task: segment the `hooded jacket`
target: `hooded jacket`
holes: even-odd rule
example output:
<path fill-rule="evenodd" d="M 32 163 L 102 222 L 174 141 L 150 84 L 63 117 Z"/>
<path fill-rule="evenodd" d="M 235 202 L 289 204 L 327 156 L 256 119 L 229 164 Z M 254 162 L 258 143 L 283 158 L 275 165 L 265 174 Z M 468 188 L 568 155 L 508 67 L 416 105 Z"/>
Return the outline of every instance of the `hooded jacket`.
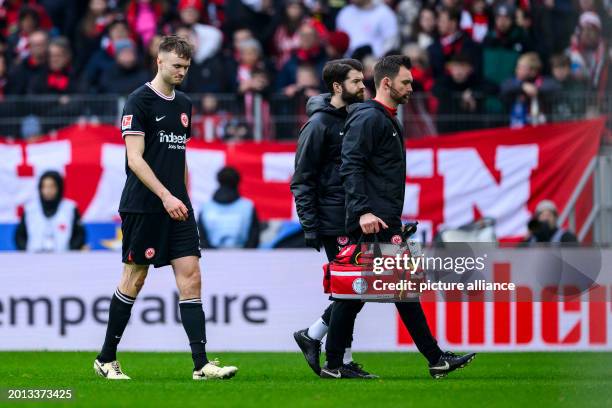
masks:
<path fill-rule="evenodd" d="M 359 219 L 362 214 L 371 213 L 380 218 L 392 229 L 401 229 L 401 216 L 403 209 L 406 175 L 406 158 L 402 127 L 395 117 L 391 116 L 381 104 L 373 100 L 351 105 L 348 110 L 348 116 L 344 130 L 344 139 L 342 148 L 340 173 L 346 193 L 346 229 L 349 235 L 360 228 Z"/>
<path fill-rule="evenodd" d="M 347 113 L 345 108 L 338 109 L 331 105 L 331 94 L 323 94 L 308 99 L 306 110 L 309 119 L 300 131 L 295 159 L 295 169 L 290 186 L 295 199 L 296 207 L 300 222 L 307 238 L 313 238 L 319 235 L 336 235 L 345 233 L 344 222 L 344 208 L 345 196 L 339 172 L 343 135 L 343 128 Z"/>

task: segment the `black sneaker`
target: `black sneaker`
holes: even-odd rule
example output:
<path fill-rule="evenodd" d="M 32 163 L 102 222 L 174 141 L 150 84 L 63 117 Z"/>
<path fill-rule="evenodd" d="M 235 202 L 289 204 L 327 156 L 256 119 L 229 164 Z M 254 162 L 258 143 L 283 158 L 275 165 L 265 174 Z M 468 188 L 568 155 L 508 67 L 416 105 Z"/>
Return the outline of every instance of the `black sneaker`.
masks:
<path fill-rule="evenodd" d="M 343 365 L 343 367 L 352 371 L 357 374 L 359 378 L 368 379 L 376 379 L 380 377 L 378 376 L 370 373 L 364 370 L 363 371 L 362 365 L 353 361 L 351 362 Z"/>
<path fill-rule="evenodd" d="M 314 371 L 316 375 L 321 375 L 320 358 L 321 344 L 319 340 L 313 339 L 309 337 L 307 333 L 307 329 L 303 329 L 305 330 L 300 330 L 294 333 L 293 336 L 296 342 L 300 348 L 310 368 Z"/>
<path fill-rule="evenodd" d="M 349 368 L 345 365 L 335 369 L 331 369 L 326 366 L 321 369 L 320 377 L 326 379 L 346 379 L 365 378 L 361 376 L 361 375 Z"/>
<path fill-rule="evenodd" d="M 449 373 L 459 368 L 462 368 L 468 365 L 475 357 L 476 353 L 470 353 L 461 356 L 448 351 L 443 353 L 437 363 L 429 365 L 429 371 L 431 376 L 435 379 L 443 378 Z"/>

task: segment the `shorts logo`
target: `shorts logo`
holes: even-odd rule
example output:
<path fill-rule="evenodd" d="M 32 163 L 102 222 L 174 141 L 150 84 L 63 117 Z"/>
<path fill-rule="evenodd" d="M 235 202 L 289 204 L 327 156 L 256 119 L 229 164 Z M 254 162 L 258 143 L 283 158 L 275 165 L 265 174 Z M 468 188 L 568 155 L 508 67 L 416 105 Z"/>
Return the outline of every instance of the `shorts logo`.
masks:
<path fill-rule="evenodd" d="M 133 115 L 124 115 L 122 118 L 122 122 L 121 129 L 124 130 L 131 129 Z"/>
<path fill-rule="evenodd" d="M 189 119 L 186 113 L 181 113 L 181 122 L 183 126 L 187 128 L 189 125 Z"/>
<path fill-rule="evenodd" d="M 368 283 L 366 279 L 362 278 L 358 278 L 353 281 L 352 286 L 353 291 L 358 294 L 365 294 L 368 289 Z"/>
<path fill-rule="evenodd" d="M 155 249 L 153 248 L 147 248 L 145 252 L 145 257 L 148 259 L 152 259 L 155 255 Z"/>
<path fill-rule="evenodd" d="M 349 238 L 346 236 L 338 236 L 337 239 L 337 243 L 342 246 L 344 246 L 349 242 Z"/>
<path fill-rule="evenodd" d="M 397 235 L 392 236 L 391 241 L 392 244 L 396 245 L 400 245 L 402 242 L 402 237 L 400 235 L 396 234 Z"/>

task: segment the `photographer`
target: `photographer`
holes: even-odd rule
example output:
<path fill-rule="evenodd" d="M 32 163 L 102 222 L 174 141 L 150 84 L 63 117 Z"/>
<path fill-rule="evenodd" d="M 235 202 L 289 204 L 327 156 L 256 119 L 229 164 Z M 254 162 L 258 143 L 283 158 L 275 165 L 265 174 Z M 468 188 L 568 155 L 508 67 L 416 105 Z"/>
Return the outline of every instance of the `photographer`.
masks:
<path fill-rule="evenodd" d="M 571 232 L 557 225 L 558 219 L 558 213 L 556 205 L 551 200 L 543 200 L 537 204 L 534 216 L 529 222 L 528 225 L 529 234 L 524 241 L 527 245 L 532 245 L 536 243 L 569 244 L 574 244 L 578 242 L 577 237 Z"/>

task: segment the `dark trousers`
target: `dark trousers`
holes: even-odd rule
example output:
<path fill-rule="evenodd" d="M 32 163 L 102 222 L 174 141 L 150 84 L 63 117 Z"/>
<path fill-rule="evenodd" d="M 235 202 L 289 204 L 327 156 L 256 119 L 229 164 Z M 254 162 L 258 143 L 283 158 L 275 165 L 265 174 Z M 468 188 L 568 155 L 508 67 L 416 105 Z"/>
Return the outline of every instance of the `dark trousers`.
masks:
<path fill-rule="evenodd" d="M 326 344 L 328 367 L 336 368 L 342 365 L 342 359 L 347 339 L 352 338 L 352 332 L 356 316 L 364 306 L 364 302 L 357 300 L 336 300 L 333 304 Z M 404 324 L 418 349 L 427 359 L 432 364 L 437 362 L 442 353 L 430 330 L 421 305 L 417 300 L 409 302 L 399 302 L 395 303 L 397 309 Z M 391 229 L 378 232 L 378 242 L 391 242 L 391 237 L 397 234 L 401 235 L 400 229 Z M 360 231 L 350 237 L 354 243 L 361 235 Z M 374 238 L 365 236 L 362 242 L 370 242 Z"/>
<path fill-rule="evenodd" d="M 328 260 L 330 263 L 337 256 L 342 246 L 339 242 L 345 242 L 337 236 L 324 235 L 320 238 Z M 345 340 L 342 352 L 344 355 L 344 349 L 351 347 L 353 336 L 355 317 L 349 323 L 346 329 L 348 335 Z M 323 313 L 321 318 L 329 328 L 333 309 L 338 302 L 331 302 Z"/>

